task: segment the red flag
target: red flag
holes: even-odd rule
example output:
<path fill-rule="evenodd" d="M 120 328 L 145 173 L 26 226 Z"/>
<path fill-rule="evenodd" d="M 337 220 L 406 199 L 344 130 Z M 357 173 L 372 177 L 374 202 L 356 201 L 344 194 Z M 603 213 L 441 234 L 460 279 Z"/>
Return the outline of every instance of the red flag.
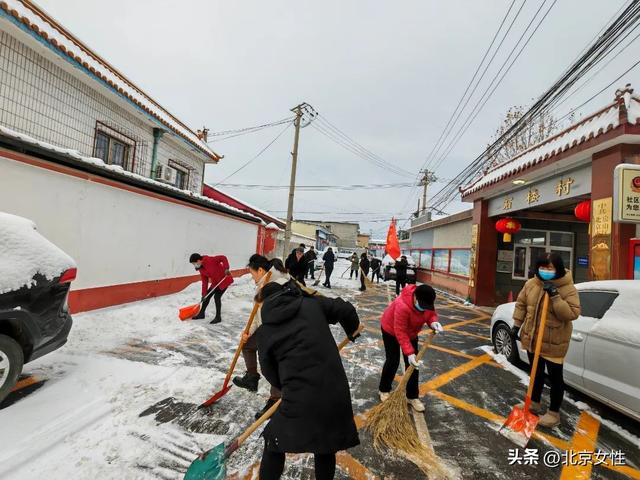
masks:
<path fill-rule="evenodd" d="M 397 235 L 396 228 L 396 223 L 395 218 L 393 218 L 389 227 L 387 236 L 385 252 L 390 255 L 394 260 L 400 256 L 401 252 Z"/>

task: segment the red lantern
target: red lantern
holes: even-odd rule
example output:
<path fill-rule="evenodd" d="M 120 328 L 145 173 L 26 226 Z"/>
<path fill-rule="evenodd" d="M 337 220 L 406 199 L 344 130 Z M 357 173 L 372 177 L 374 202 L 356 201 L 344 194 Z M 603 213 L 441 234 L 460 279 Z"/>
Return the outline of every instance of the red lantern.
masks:
<path fill-rule="evenodd" d="M 503 241 L 506 243 L 511 241 L 511 234 L 518 232 L 521 228 L 520 222 L 512 218 L 505 218 L 496 222 L 496 229 L 498 232 L 503 233 Z"/>
<path fill-rule="evenodd" d="M 579 203 L 575 208 L 574 212 L 576 217 L 580 220 L 586 222 L 591 222 L 591 200 L 586 200 Z"/>

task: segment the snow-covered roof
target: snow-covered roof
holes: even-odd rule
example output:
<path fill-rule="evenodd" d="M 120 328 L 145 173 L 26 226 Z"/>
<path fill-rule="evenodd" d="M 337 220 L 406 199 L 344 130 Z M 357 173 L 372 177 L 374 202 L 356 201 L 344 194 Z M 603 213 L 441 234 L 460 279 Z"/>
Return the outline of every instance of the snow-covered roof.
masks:
<path fill-rule="evenodd" d="M 0 261 L 0 294 L 17 290 L 25 286 L 30 287 L 35 284 L 34 277 L 38 274 L 43 276 L 48 280 L 53 280 L 61 275 L 68 269 L 75 267 L 75 262 L 70 256 L 49 241 L 38 232 L 35 224 L 27 219 L 6 213 L 0 212 Z"/>
<path fill-rule="evenodd" d="M 532 147 L 508 161 L 494 167 L 470 184 L 460 188 L 462 195 L 466 196 L 513 175 L 521 172 L 533 166 L 544 162 L 554 156 L 586 141 L 597 137 L 619 126 L 620 122 L 620 102 L 616 100 L 600 110 L 555 135 Z M 626 92 L 623 97 L 627 112 L 628 123 L 637 124 L 640 117 L 640 98 L 632 97 L 630 92 Z"/>
<path fill-rule="evenodd" d="M 105 82 L 113 91 L 127 99 L 170 130 L 184 139 L 214 161 L 218 161 L 222 157 L 213 151 L 198 135 L 170 113 L 141 89 L 136 86 L 121 73 L 74 36 L 46 13 L 32 3 L 19 0 L 1 0 L 0 5 L 0 17 L 6 16 L 32 35 L 49 44 L 53 49 L 61 52 L 70 61 L 75 62 L 84 69 L 87 74 Z"/>
<path fill-rule="evenodd" d="M 201 202 L 214 206 L 219 210 L 225 210 L 230 213 L 247 217 L 257 220 L 261 220 L 256 216 L 244 211 L 202 195 L 196 194 L 188 190 L 184 190 L 168 184 L 163 183 L 153 179 L 124 170 L 121 166 L 105 164 L 102 159 L 98 158 L 85 156 L 81 154 L 76 150 L 57 146 L 36 139 L 28 135 L 21 133 L 0 125 L 0 135 L 4 135 L 41 148 L 45 150 L 65 156 L 77 161 L 83 162 L 123 177 L 128 177 L 139 181 L 144 182 L 169 192 L 175 192 L 196 199 Z"/>

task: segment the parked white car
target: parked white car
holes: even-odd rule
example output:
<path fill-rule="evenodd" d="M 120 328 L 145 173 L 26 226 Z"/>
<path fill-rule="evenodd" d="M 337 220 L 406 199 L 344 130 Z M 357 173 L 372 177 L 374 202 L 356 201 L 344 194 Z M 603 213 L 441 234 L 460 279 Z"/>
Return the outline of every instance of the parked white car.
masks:
<path fill-rule="evenodd" d="M 582 313 L 574 322 L 570 345 L 564 364 L 564 377 L 567 384 L 627 415 L 640 420 L 640 280 L 617 280 L 580 283 L 576 285 L 580 297 Z M 493 315 L 491 325 L 491 336 L 495 351 L 502 354 L 515 364 L 518 359 L 528 364 L 528 358 L 519 341 L 515 341 L 511 334 L 515 302 L 499 305 Z"/>

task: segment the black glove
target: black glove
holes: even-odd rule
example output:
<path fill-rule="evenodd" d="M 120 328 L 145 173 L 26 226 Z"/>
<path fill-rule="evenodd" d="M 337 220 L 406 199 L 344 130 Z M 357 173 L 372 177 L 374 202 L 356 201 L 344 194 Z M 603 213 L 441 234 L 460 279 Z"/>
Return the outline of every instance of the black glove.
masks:
<path fill-rule="evenodd" d="M 556 287 L 553 282 L 549 281 L 545 281 L 543 285 L 543 288 L 545 292 L 549 294 L 550 298 L 556 295 L 558 295 L 558 291 Z"/>
<path fill-rule="evenodd" d="M 351 342 L 355 342 L 356 339 L 360 337 L 360 333 L 358 332 L 353 332 L 356 333 L 348 336 L 348 337 Z"/>
<path fill-rule="evenodd" d="M 519 338 L 519 336 L 520 326 L 518 326 L 514 324 L 511 328 L 511 335 L 512 335 L 514 339 L 518 340 Z"/>

